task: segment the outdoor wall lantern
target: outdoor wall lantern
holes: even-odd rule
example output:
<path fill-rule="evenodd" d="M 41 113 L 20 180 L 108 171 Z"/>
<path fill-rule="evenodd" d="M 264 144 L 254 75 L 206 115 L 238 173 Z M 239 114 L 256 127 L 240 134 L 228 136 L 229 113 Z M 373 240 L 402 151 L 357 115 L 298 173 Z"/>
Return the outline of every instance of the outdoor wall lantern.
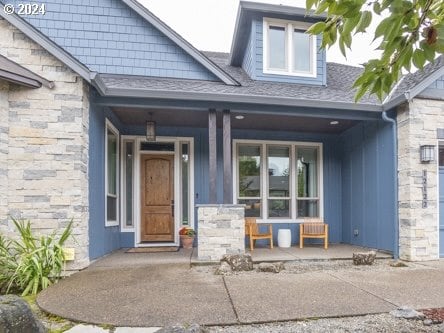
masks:
<path fill-rule="evenodd" d="M 435 146 L 431 145 L 421 145 L 420 148 L 420 159 L 421 163 L 427 163 L 431 162 L 435 160 Z"/>
<path fill-rule="evenodd" d="M 146 140 L 149 142 L 155 142 L 156 140 L 156 122 L 151 119 L 152 117 L 152 113 L 150 113 L 150 121 L 149 119 L 146 123 Z"/>

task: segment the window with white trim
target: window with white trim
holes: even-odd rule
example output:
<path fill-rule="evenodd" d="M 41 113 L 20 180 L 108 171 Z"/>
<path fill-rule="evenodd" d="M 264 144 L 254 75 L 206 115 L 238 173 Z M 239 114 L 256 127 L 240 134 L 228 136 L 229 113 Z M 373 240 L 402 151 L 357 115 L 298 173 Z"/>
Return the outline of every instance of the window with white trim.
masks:
<path fill-rule="evenodd" d="M 105 226 L 117 226 L 119 223 L 119 182 L 119 133 L 109 120 L 106 120 L 105 151 L 105 211 L 106 215 Z"/>
<path fill-rule="evenodd" d="M 122 165 L 122 202 L 121 206 L 122 214 L 122 229 L 133 230 L 134 226 L 134 173 L 135 149 L 136 147 L 134 139 L 122 139 Z"/>
<path fill-rule="evenodd" d="M 299 76 L 316 77 L 316 36 L 311 36 L 305 32 L 309 28 L 310 24 L 299 22 L 286 21 L 275 19 L 264 18 L 263 25 L 263 69 L 265 74 L 274 74 Z"/>
<path fill-rule="evenodd" d="M 320 217 L 321 198 L 320 193 L 322 172 L 320 164 L 321 156 L 321 144 L 304 144 L 287 142 L 269 143 L 250 141 L 236 143 L 235 147 L 236 175 L 235 195 L 238 203 L 246 205 L 245 216 L 250 217 L 257 217 L 263 220 L 294 220 L 305 217 Z"/>

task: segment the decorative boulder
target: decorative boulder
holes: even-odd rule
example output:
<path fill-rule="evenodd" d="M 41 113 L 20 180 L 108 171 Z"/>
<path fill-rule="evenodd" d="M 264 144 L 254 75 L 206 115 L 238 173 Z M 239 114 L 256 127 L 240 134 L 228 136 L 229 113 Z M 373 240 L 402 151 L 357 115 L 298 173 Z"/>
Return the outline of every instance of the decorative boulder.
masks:
<path fill-rule="evenodd" d="M 218 275 L 226 275 L 231 273 L 232 272 L 232 268 L 231 267 L 227 262 L 223 261 L 219 264 L 221 265 L 216 269 L 215 274 Z"/>
<path fill-rule="evenodd" d="M 401 261 L 392 261 L 394 262 L 390 262 L 389 265 L 392 267 L 408 267 L 408 265 Z"/>
<path fill-rule="evenodd" d="M 259 272 L 263 272 L 278 273 L 285 269 L 285 267 L 283 263 L 281 262 L 277 262 L 275 263 L 260 263 L 257 267 L 257 271 Z"/>
<path fill-rule="evenodd" d="M 43 333 L 47 331 L 34 315 L 29 306 L 24 300 L 17 296 L 13 295 L 8 295 L 4 296 L 0 296 L 0 333 L 19 333 L 28 332 Z"/>
<path fill-rule="evenodd" d="M 232 255 L 224 255 L 221 260 L 221 264 L 223 262 L 227 262 L 230 266 L 233 272 L 234 271 L 249 271 L 253 270 L 253 263 L 252 258 L 250 254 L 236 254 Z"/>
<path fill-rule="evenodd" d="M 397 318 L 411 319 L 414 320 L 420 320 L 425 318 L 424 314 L 413 309 L 409 307 L 403 306 L 390 312 L 391 315 Z"/>
<path fill-rule="evenodd" d="M 366 252 L 361 252 L 353 253 L 353 264 L 356 265 L 372 265 L 374 262 L 376 258 L 376 252 L 374 251 L 370 251 Z"/>

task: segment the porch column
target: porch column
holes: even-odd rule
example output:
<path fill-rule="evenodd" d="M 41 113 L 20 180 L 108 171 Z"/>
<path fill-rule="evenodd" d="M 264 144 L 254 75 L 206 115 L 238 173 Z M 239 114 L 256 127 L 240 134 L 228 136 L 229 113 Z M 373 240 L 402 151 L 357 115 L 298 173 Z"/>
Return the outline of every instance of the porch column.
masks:
<path fill-rule="evenodd" d="M 223 113 L 223 204 L 232 204 L 232 186 L 233 182 L 232 180 L 231 151 L 231 117 L 230 110 L 224 110 Z"/>
<path fill-rule="evenodd" d="M 217 200 L 217 142 L 216 135 L 217 137 L 216 115 L 216 109 L 209 109 L 209 123 L 208 127 L 209 133 L 209 204 L 215 204 Z"/>

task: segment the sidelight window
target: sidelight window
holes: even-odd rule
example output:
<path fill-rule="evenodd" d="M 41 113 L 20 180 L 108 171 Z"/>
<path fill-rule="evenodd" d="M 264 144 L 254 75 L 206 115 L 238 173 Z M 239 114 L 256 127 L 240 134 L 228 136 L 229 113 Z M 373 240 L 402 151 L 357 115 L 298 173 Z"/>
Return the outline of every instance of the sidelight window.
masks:
<path fill-rule="evenodd" d="M 106 219 L 105 226 L 116 226 L 119 224 L 118 215 L 119 171 L 119 131 L 114 127 L 110 121 L 106 120 L 106 124 L 105 128 L 106 132 L 105 145 L 105 194 L 106 192 L 105 204 Z"/>

